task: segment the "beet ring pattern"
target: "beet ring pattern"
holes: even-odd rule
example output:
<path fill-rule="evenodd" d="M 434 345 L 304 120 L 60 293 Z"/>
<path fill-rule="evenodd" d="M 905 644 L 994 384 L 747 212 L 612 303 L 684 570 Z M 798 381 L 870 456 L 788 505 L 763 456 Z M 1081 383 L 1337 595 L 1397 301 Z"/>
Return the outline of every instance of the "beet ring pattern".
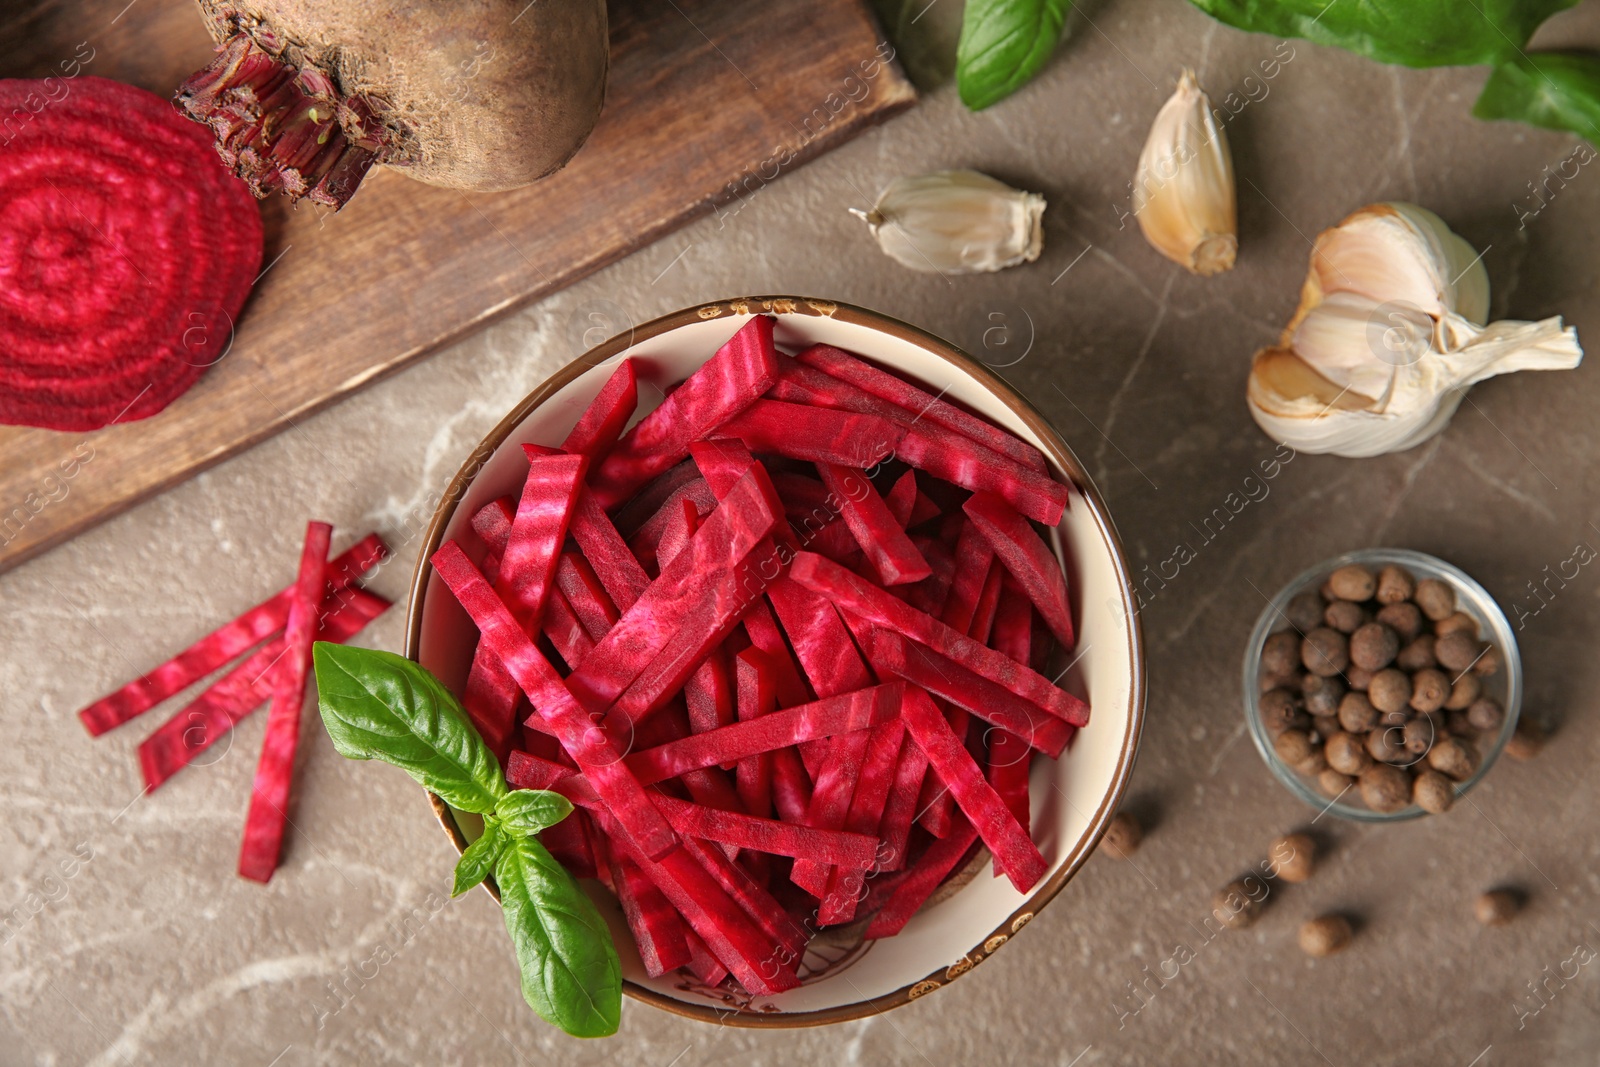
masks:
<path fill-rule="evenodd" d="M 216 158 L 209 130 L 184 118 L 168 101 L 136 87 L 96 77 L 0 81 L 0 418 L 0 422 L 80 432 L 155 415 L 194 384 L 229 349 L 235 320 L 260 269 L 263 237 L 258 207 L 248 191 Z"/>

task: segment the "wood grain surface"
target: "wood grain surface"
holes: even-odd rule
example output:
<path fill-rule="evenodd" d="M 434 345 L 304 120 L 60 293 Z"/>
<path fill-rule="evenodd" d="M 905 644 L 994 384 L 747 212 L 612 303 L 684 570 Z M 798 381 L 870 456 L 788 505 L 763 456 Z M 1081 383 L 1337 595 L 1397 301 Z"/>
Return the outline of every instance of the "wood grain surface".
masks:
<path fill-rule="evenodd" d="M 505 193 L 468 193 L 425 186 L 391 171 L 375 171 L 346 209 L 336 214 L 275 199 L 263 203 L 267 266 L 238 322 L 229 352 L 192 390 L 154 418 L 80 435 L 0 426 L 0 572 L 289 426 L 292 422 L 542 296 L 555 292 L 714 208 L 745 195 L 911 103 L 915 95 L 860 0 L 616 0 L 610 5 L 612 62 L 605 112 L 586 146 L 562 172 L 532 187 Z M 207 60 L 212 48 L 192 0 L 88 0 L 63 4 L 29 1 L 0 12 L 0 77 L 42 77 L 72 72 L 129 81 L 166 96 Z"/>

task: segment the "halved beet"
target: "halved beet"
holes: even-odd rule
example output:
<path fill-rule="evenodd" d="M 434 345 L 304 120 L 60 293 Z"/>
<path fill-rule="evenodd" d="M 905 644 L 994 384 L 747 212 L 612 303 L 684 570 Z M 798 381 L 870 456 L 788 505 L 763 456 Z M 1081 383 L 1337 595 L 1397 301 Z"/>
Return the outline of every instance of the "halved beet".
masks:
<path fill-rule="evenodd" d="M 263 234 L 258 209 L 247 188 L 217 160 L 207 129 L 185 119 L 169 102 L 142 89 L 97 77 L 80 77 L 71 82 L 0 79 L 0 115 L 6 115 L 6 145 L 0 156 L 0 422 L 67 431 L 86 431 L 155 415 L 184 392 L 229 351 L 236 319 L 260 270 Z"/>

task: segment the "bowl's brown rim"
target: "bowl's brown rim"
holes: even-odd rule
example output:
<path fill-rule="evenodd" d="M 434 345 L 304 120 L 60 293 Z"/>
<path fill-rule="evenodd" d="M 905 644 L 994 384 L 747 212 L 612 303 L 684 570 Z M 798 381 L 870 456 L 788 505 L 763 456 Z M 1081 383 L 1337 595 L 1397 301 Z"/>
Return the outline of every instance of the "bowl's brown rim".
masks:
<path fill-rule="evenodd" d="M 769 296 L 726 299 L 675 311 L 612 337 L 572 361 L 521 400 L 473 450 L 444 491 L 424 538 L 410 588 L 404 655 L 419 660 L 423 597 L 432 571 L 430 560 L 468 487 L 486 462 L 533 410 L 582 374 L 641 341 L 701 320 L 757 314 L 809 314 L 836 318 L 891 335 L 934 354 L 973 376 L 1010 408 L 1039 437 L 1047 454 L 1068 474 L 1110 546 L 1125 608 L 1123 614 L 1131 653 L 1129 702 L 1130 724 L 1107 795 L 1090 819 L 1091 829 L 1057 871 L 1041 885 L 1004 922 L 948 966 L 882 996 L 830 1008 L 801 1012 L 766 1013 L 724 1009 L 681 1001 L 625 979 L 622 986 L 630 996 L 676 1014 L 714 1024 L 769 1029 L 801 1028 L 857 1020 L 911 1002 L 972 969 L 1019 931 L 1069 882 L 1095 848 L 1127 787 L 1145 720 L 1145 667 L 1142 630 L 1137 601 L 1121 540 L 1098 490 L 1070 448 L 1044 416 L 999 375 L 946 340 L 892 317 L 847 303 L 805 297 Z M 460 852 L 468 844 L 445 800 L 428 792 L 435 815 Z"/>

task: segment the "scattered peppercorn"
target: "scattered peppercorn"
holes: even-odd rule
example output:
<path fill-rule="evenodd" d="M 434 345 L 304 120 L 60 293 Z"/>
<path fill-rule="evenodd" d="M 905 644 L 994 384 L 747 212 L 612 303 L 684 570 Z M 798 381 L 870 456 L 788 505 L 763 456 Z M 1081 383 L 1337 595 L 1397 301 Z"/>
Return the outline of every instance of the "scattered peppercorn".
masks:
<path fill-rule="evenodd" d="M 1261 913 L 1265 886 L 1254 875 L 1246 878 L 1236 879 L 1217 891 L 1212 900 L 1213 916 L 1224 925 L 1232 929 L 1241 929 L 1254 923 Z"/>
<path fill-rule="evenodd" d="M 1298 884 L 1310 879 L 1314 866 L 1316 847 L 1315 841 L 1308 834 L 1295 833 L 1275 838 L 1269 849 L 1269 860 L 1276 870 L 1276 876 L 1286 882 Z"/>
<path fill-rule="evenodd" d="M 1139 849 L 1143 838 L 1143 827 L 1131 814 L 1120 810 L 1111 820 L 1101 841 L 1101 846 L 1109 855 L 1119 859 L 1126 859 Z"/>
<path fill-rule="evenodd" d="M 1298 938 L 1300 947 L 1306 954 L 1315 958 L 1323 958 L 1334 954 L 1345 948 L 1353 938 L 1353 929 L 1347 918 L 1336 914 L 1328 914 L 1305 922 L 1299 929 Z"/>
<path fill-rule="evenodd" d="M 1487 926 L 1500 926 L 1508 924 L 1521 909 L 1522 902 L 1519 894 L 1512 890 L 1501 889 L 1486 892 L 1479 895 L 1474 902 L 1473 909 L 1476 920 L 1481 924 Z"/>
<path fill-rule="evenodd" d="M 1544 730 L 1530 720 L 1520 719 L 1505 748 L 1506 753 L 1514 759 L 1523 762 L 1533 759 L 1541 752 L 1545 742 Z"/>

